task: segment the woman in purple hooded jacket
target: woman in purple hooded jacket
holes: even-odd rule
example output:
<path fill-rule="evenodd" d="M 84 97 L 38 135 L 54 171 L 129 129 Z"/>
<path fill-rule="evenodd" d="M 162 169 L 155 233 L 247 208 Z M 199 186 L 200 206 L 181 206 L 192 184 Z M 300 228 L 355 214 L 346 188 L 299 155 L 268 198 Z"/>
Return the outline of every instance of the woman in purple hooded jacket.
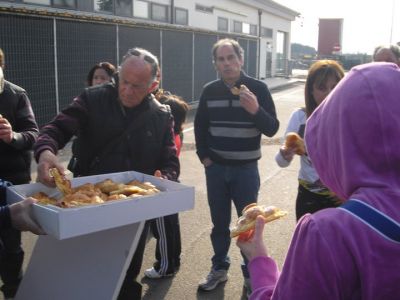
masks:
<path fill-rule="evenodd" d="M 342 207 L 325 209 L 312 215 L 308 214 L 301 218 L 297 226 L 281 273 L 273 259 L 268 256 L 263 241 L 263 229 L 264 223 L 261 216 L 257 219 L 256 228 L 253 238 L 247 242 L 236 243 L 249 259 L 249 268 L 253 291 L 250 299 L 294 299 L 299 300 L 335 299 L 400 300 L 400 70 L 396 65 L 388 63 L 373 63 L 355 67 L 314 112 L 307 122 L 305 138 L 308 152 L 323 183 L 341 198 L 346 200 Z"/>

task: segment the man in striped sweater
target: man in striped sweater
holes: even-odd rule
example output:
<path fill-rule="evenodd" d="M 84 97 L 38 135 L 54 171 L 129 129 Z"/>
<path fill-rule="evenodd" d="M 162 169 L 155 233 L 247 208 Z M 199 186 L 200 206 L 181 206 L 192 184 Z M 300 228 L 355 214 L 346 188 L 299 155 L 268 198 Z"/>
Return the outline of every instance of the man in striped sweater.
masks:
<path fill-rule="evenodd" d="M 236 40 L 228 39 L 221 39 L 212 47 L 213 61 L 214 65 L 221 78 L 205 85 L 200 100 L 194 123 L 197 153 L 199 158 L 205 169 L 208 199 L 213 227 L 211 234 L 211 240 L 214 251 L 211 270 L 206 279 L 199 284 L 199 288 L 206 291 L 213 290 L 219 283 L 227 280 L 227 274 L 230 264 L 228 253 L 230 243 L 231 201 L 234 202 L 238 216 L 246 205 L 256 202 L 260 185 L 260 181 L 257 163 L 261 156 L 261 134 L 271 137 L 276 133 L 279 127 L 273 100 L 265 83 L 248 76 L 242 71 L 244 60 L 244 51 Z M 244 282 L 247 292 L 251 291 L 249 276 L 247 269 L 247 260 L 242 265 Z"/>

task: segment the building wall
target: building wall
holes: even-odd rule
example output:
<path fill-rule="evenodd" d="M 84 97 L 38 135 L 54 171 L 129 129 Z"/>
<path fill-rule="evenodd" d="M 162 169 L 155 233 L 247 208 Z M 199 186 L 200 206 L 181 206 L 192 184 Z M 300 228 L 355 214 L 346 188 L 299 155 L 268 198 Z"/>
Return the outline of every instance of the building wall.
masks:
<path fill-rule="evenodd" d="M 212 0 L 192 1 L 182 0 L 174 0 L 175 7 L 187 9 L 189 13 L 189 25 L 198 28 L 208 29 L 213 31 L 218 30 L 218 17 L 222 17 L 229 20 L 229 32 L 233 31 L 234 21 L 238 21 L 258 26 L 256 35 L 258 38 L 259 24 L 259 10 L 253 6 L 245 5 L 236 1 L 224 0 L 216 1 Z M 289 17 L 285 18 L 262 10 L 261 21 L 261 26 L 272 29 L 273 33 L 272 37 L 259 37 L 260 45 L 257 49 L 257 57 L 250 57 L 250 59 L 256 59 L 257 69 L 257 73 L 261 79 L 263 78 L 276 75 L 277 54 L 276 51 L 278 48 L 276 36 L 278 31 L 284 32 L 287 36 L 286 44 L 282 46 L 285 50 L 286 60 L 290 60 L 290 42 L 291 20 Z M 213 13 L 202 12 L 195 9 L 196 4 L 200 4 L 213 9 Z M 267 63 L 268 51 L 271 55 L 271 68 L 269 76 L 268 76 Z M 266 46 L 268 42 L 270 47 Z"/>
<path fill-rule="evenodd" d="M 244 69 L 250 76 L 263 78 L 275 75 L 273 58 L 276 47 L 276 36 L 278 31 L 290 32 L 290 20 L 263 12 L 261 25 L 272 29 L 272 36 L 267 38 L 254 35 L 230 32 L 233 20 L 244 22 L 258 26 L 258 10 L 253 7 L 226 0 L 205 0 L 199 1 L 174 0 L 175 7 L 187 9 L 189 14 L 189 26 L 184 26 L 133 18 L 123 18 L 110 15 L 90 12 L 89 0 L 78 1 L 78 11 L 65 10 L 25 4 L 20 1 L 0 1 L 0 27 L 2 31 L 0 38 L 0 46 L 5 51 L 6 59 L 5 75 L 7 79 L 25 88 L 28 91 L 39 125 L 46 123 L 61 109 L 70 103 L 72 99 L 80 93 L 85 86 L 85 81 L 88 70 L 96 63 L 106 60 L 118 66 L 122 57 L 128 49 L 136 46 L 148 49 L 159 57 L 162 70 L 162 87 L 181 96 L 190 104 L 198 101 L 204 84 L 218 77 L 212 64 L 211 47 L 219 38 L 228 37 L 237 39 L 245 51 L 245 60 Z M 229 32 L 218 31 L 218 16 L 229 19 Z M 195 9 L 196 3 L 214 8 L 212 13 L 205 13 Z M 270 71 L 266 70 L 267 60 L 266 51 L 271 52 Z M 159 0 L 151 2 L 169 5 L 170 0 Z M 285 49 L 290 49 L 288 41 Z"/>

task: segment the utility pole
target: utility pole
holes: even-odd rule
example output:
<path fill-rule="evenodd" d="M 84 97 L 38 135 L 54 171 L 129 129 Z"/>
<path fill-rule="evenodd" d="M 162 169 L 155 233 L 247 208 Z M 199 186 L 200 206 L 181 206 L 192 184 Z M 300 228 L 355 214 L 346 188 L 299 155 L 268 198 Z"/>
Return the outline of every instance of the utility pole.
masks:
<path fill-rule="evenodd" d="M 171 18 L 170 23 L 173 24 L 174 24 L 175 20 L 175 7 L 174 0 L 170 0 L 170 14 Z"/>
<path fill-rule="evenodd" d="M 389 45 L 392 45 L 393 29 L 394 22 L 395 10 L 395 0 L 392 0 L 392 14 L 391 23 L 390 38 Z"/>

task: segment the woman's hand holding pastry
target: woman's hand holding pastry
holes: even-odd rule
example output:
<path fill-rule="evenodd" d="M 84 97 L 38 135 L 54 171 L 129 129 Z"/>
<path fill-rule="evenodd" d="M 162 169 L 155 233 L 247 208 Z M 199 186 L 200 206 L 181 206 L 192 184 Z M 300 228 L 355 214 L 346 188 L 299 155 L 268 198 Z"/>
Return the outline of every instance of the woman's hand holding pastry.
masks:
<path fill-rule="evenodd" d="M 289 162 L 292 161 L 293 158 L 296 153 L 296 149 L 294 148 L 288 148 L 288 147 L 284 145 L 285 146 L 281 146 L 280 151 L 281 154 L 284 159 Z"/>
<path fill-rule="evenodd" d="M 257 217 L 253 236 L 245 242 L 243 239 L 237 238 L 237 245 L 248 259 L 251 260 L 256 257 L 261 256 L 267 256 L 267 250 L 264 244 L 263 237 L 263 231 L 265 223 L 264 217 L 260 215 Z"/>

